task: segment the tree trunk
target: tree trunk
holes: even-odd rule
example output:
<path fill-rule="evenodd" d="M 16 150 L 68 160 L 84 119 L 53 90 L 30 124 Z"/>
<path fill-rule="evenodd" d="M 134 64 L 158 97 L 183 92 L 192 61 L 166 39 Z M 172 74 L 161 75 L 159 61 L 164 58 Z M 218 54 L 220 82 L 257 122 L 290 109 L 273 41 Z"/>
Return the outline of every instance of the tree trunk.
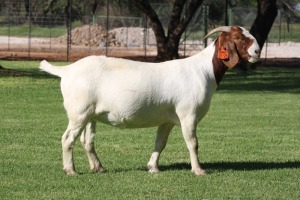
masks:
<path fill-rule="evenodd" d="M 24 0 L 24 4 L 26 12 L 26 13 L 25 17 L 28 23 L 31 21 L 32 21 L 32 15 L 30 7 L 31 6 L 29 2 L 29 0 Z"/>
<path fill-rule="evenodd" d="M 173 10 L 172 10 L 170 22 L 168 26 L 168 31 L 166 35 L 163 27 L 156 13 L 151 6 L 148 0 L 131 0 L 142 12 L 146 14 L 148 20 L 153 30 L 156 37 L 157 49 L 157 55 L 156 60 L 159 61 L 172 60 L 180 57 L 178 52 L 180 39 L 187 26 L 192 18 L 194 14 L 200 6 L 204 0 L 192 0 L 188 1 L 182 0 L 175 0 L 173 6 Z M 184 14 L 182 13 L 184 9 Z"/>
<path fill-rule="evenodd" d="M 272 27 L 274 21 L 277 15 L 277 9 L 276 0 L 257 0 L 257 15 L 255 20 L 250 30 L 250 33 L 256 38 L 259 45 L 262 48 L 265 42 Z"/>
<path fill-rule="evenodd" d="M 179 54 L 178 52 L 179 48 L 180 36 L 178 36 L 176 37 L 167 39 L 166 37 L 160 38 L 162 39 L 157 39 L 157 52 L 156 60 L 159 61 L 171 60 L 179 58 Z M 155 37 L 157 38 L 157 36 Z"/>

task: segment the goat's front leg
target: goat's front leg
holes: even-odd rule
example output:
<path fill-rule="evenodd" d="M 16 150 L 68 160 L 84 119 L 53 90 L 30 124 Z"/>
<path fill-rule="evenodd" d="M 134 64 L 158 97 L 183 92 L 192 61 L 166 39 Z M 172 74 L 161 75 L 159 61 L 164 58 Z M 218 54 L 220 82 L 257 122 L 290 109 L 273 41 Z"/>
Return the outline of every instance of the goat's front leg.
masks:
<path fill-rule="evenodd" d="M 90 167 L 91 170 L 95 172 L 104 172 L 105 170 L 102 166 L 98 157 L 95 150 L 94 144 L 94 140 L 96 131 L 95 132 L 96 126 L 96 122 L 94 121 L 90 121 L 86 126 L 85 130 L 82 132 L 80 140 L 84 148 L 87 155 Z"/>
<path fill-rule="evenodd" d="M 158 172 L 158 163 L 159 157 L 163 149 L 165 148 L 168 137 L 170 132 L 174 126 L 175 125 L 169 124 L 163 124 L 158 127 L 156 139 L 154 151 L 151 156 L 149 161 L 147 165 L 149 172 L 154 173 Z"/>
<path fill-rule="evenodd" d="M 198 157 L 198 141 L 196 133 L 196 126 L 197 124 L 193 117 L 186 117 L 185 119 L 181 121 L 181 125 L 183 136 L 185 140 L 187 147 L 189 151 L 191 163 L 192 171 L 195 175 L 203 175 L 205 174 L 205 170 L 204 170 L 200 167 L 200 163 Z"/>

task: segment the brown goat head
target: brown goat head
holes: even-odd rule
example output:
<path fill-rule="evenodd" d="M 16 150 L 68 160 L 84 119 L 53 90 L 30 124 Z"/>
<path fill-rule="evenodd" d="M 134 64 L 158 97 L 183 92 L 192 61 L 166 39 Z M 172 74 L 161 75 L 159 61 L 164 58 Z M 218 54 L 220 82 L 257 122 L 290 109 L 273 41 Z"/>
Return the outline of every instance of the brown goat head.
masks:
<path fill-rule="evenodd" d="M 247 61 L 253 63 L 259 61 L 260 49 L 255 38 L 245 29 L 241 27 L 235 26 L 226 26 L 224 27 L 220 27 L 215 29 L 208 33 L 206 37 L 214 33 L 218 32 L 222 32 L 215 42 L 216 51 L 217 55 L 217 58 L 221 59 L 225 65 L 229 68 L 233 68 L 238 64 L 240 60 Z"/>
<path fill-rule="evenodd" d="M 236 66 L 241 61 L 253 63 L 258 62 L 260 54 L 260 49 L 258 44 L 255 38 L 245 29 L 241 27 L 235 26 L 225 26 L 223 27 L 219 27 L 209 32 L 205 38 L 217 32 L 221 32 L 221 33 L 214 43 L 215 48 L 215 52 L 213 60 L 214 71 L 216 78 L 217 83 L 219 84 L 225 72 L 228 68 L 232 68 Z"/>

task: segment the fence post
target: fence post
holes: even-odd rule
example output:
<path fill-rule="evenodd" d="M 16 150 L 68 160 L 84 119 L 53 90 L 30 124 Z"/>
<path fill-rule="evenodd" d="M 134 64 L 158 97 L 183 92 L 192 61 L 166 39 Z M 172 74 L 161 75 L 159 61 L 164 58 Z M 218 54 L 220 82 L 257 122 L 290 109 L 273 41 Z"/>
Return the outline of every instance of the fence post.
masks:
<path fill-rule="evenodd" d="M 228 26 L 228 0 L 225 0 L 225 23 L 224 21 L 225 26 Z"/>
<path fill-rule="evenodd" d="M 50 51 L 52 51 L 52 13 L 50 16 L 50 31 L 49 29 L 50 33 Z M 47 22 L 46 21 L 46 23 L 47 23 Z"/>
<path fill-rule="evenodd" d="M 28 60 L 30 60 L 31 42 L 31 18 L 32 14 L 31 11 L 32 13 L 31 4 L 31 0 L 28 0 L 29 8 L 28 24 L 29 28 L 28 39 Z"/>
<path fill-rule="evenodd" d="M 268 48 L 268 36 L 265 42 L 265 63 L 264 64 L 268 63 L 267 62 L 267 58 Z"/>
<path fill-rule="evenodd" d="M 106 46 L 105 44 L 106 50 L 106 56 L 108 56 L 108 51 L 109 37 L 108 39 L 109 33 L 109 2 L 110 4 L 109 0 L 107 0 L 106 3 L 107 12 L 106 21 L 106 30 L 107 28 L 106 33 Z"/>
<path fill-rule="evenodd" d="M 9 22 L 8 37 L 8 51 L 10 51 L 10 42 L 11 28 L 11 10 L 9 5 L 9 13 L 8 11 L 9 15 Z"/>
<path fill-rule="evenodd" d="M 206 36 L 208 32 L 208 16 L 209 6 L 205 5 L 203 7 L 203 20 L 204 32 L 204 36 Z M 207 47 L 207 38 L 205 38 L 204 43 L 204 47 Z"/>
<path fill-rule="evenodd" d="M 281 17 L 281 12 L 279 8 L 278 10 L 279 24 L 279 42 L 278 40 L 280 46 L 281 40 L 281 22 L 282 18 Z"/>
<path fill-rule="evenodd" d="M 231 25 L 229 26 L 233 25 L 232 12 L 232 8 L 229 8 L 228 11 L 228 25 Z"/>
<path fill-rule="evenodd" d="M 93 18 L 91 23 L 90 18 L 91 17 L 88 17 L 89 31 L 88 41 L 89 51 L 90 54 L 91 50 L 91 38 L 92 40 L 91 34 L 91 30 L 92 26 L 94 26 L 93 22 Z"/>
<path fill-rule="evenodd" d="M 72 6 L 72 0 L 68 0 L 68 9 L 67 14 L 68 12 L 67 21 L 67 62 L 71 61 L 70 60 L 69 57 L 70 59 L 71 42 L 72 36 L 71 29 L 72 31 L 72 18 L 71 14 Z"/>
<path fill-rule="evenodd" d="M 145 16 L 145 20 L 144 31 L 144 39 L 143 37 L 144 43 L 144 58 L 146 62 L 147 59 L 147 32 L 148 26 L 147 28 L 148 22 L 147 16 Z"/>

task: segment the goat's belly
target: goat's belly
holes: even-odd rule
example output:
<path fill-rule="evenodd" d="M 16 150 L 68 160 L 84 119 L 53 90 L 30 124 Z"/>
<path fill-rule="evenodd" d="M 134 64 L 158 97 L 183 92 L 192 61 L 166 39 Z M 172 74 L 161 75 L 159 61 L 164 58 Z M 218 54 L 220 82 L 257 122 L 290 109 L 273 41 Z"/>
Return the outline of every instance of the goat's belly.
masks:
<path fill-rule="evenodd" d="M 143 128 L 159 126 L 160 125 L 166 123 L 180 124 L 178 118 L 176 114 L 170 111 L 161 113 L 153 113 L 153 111 L 149 113 L 146 112 L 142 114 L 136 113 L 129 115 L 123 115 L 119 113 L 107 112 L 100 113 L 96 118 L 98 122 L 99 121 L 105 124 L 120 128 Z"/>

